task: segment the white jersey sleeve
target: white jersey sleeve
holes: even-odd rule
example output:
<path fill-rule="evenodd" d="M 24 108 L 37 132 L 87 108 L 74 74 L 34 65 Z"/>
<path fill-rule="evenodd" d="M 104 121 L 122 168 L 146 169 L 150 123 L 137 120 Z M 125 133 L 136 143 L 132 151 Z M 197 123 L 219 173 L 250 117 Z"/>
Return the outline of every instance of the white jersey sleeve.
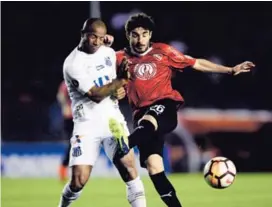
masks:
<path fill-rule="evenodd" d="M 114 63 L 112 69 L 113 67 L 112 75 L 113 79 L 116 79 L 117 77 L 117 67 L 116 69 L 117 63 L 116 53 L 113 49 L 112 51 L 112 55 L 113 63 Z"/>
<path fill-rule="evenodd" d="M 94 86 L 95 86 L 95 82 L 94 81 L 85 69 L 86 68 L 78 68 L 81 66 L 77 66 L 71 65 L 66 69 L 67 75 L 68 75 L 70 80 L 73 85 L 80 93 L 84 95 L 86 93 Z"/>

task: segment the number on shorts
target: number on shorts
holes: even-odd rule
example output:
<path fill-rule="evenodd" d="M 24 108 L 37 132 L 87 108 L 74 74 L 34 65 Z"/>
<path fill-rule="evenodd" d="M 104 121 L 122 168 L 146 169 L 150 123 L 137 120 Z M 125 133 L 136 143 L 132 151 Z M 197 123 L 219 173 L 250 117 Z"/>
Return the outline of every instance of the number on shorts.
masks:
<path fill-rule="evenodd" d="M 151 107 L 150 106 L 150 110 L 154 111 L 157 115 L 161 115 L 159 114 L 163 113 L 164 109 L 165 111 L 165 106 L 163 105 L 155 105 Z"/>

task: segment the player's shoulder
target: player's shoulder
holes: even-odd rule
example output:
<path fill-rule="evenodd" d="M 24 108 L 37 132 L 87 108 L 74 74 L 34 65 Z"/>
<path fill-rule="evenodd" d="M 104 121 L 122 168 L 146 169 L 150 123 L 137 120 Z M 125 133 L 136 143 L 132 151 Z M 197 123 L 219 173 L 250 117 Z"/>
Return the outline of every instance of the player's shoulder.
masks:
<path fill-rule="evenodd" d="M 116 51 L 116 56 L 122 58 L 120 57 L 124 57 L 126 54 L 125 49 L 121 49 L 121 50 Z"/>
<path fill-rule="evenodd" d="M 157 43 L 153 43 L 152 46 L 153 49 L 168 50 L 172 47 L 171 46 L 165 43 L 155 42 Z"/>
<path fill-rule="evenodd" d="M 115 52 L 113 48 L 106 46 L 102 45 L 100 48 L 100 51 L 104 53 L 105 54 L 115 54 Z"/>
<path fill-rule="evenodd" d="M 159 52 L 168 56 L 178 55 L 177 56 L 183 55 L 182 53 L 175 48 L 170 45 L 163 43 L 155 43 L 152 45 L 154 52 L 160 51 Z"/>
<path fill-rule="evenodd" d="M 64 71 L 71 70 L 75 67 L 80 65 L 82 64 L 82 60 L 80 52 L 76 47 L 66 58 L 64 61 L 63 66 Z"/>
<path fill-rule="evenodd" d="M 77 60 L 79 56 L 77 49 L 78 48 L 74 48 L 65 59 L 64 62 L 64 64 L 71 64 L 76 61 L 77 61 Z"/>
<path fill-rule="evenodd" d="M 120 64 L 122 60 L 126 55 L 126 50 L 125 49 L 121 49 L 123 50 L 116 51 L 116 55 L 117 63 Z"/>

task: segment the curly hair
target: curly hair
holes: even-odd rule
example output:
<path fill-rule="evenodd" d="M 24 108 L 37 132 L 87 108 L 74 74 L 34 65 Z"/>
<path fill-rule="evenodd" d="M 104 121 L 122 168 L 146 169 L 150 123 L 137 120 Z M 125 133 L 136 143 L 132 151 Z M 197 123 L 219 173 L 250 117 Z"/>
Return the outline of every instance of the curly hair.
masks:
<path fill-rule="evenodd" d="M 155 27 L 154 21 L 153 21 L 152 17 L 147 15 L 148 14 L 143 13 L 139 13 L 132 15 L 127 21 L 125 26 L 125 30 L 128 35 L 134 28 L 141 27 L 148 30 L 153 31 Z"/>

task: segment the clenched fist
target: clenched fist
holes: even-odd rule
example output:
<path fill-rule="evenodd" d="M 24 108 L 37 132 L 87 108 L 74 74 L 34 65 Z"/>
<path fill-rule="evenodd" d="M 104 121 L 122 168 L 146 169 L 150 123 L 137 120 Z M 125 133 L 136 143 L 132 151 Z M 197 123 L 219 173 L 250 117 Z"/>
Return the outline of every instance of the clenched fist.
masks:
<path fill-rule="evenodd" d="M 123 99 L 126 95 L 126 92 L 124 87 L 122 87 L 118 89 L 112 94 L 115 98 L 119 100 Z"/>
<path fill-rule="evenodd" d="M 118 71 L 117 74 L 117 78 L 119 79 L 123 79 L 127 80 L 130 79 L 130 75 L 129 70 L 128 62 L 126 57 L 125 56 L 122 60 L 121 64 L 118 66 L 117 71 Z"/>
<path fill-rule="evenodd" d="M 113 44 L 114 40 L 114 37 L 112 35 L 106 34 L 104 38 L 104 44 L 109 47 Z"/>

